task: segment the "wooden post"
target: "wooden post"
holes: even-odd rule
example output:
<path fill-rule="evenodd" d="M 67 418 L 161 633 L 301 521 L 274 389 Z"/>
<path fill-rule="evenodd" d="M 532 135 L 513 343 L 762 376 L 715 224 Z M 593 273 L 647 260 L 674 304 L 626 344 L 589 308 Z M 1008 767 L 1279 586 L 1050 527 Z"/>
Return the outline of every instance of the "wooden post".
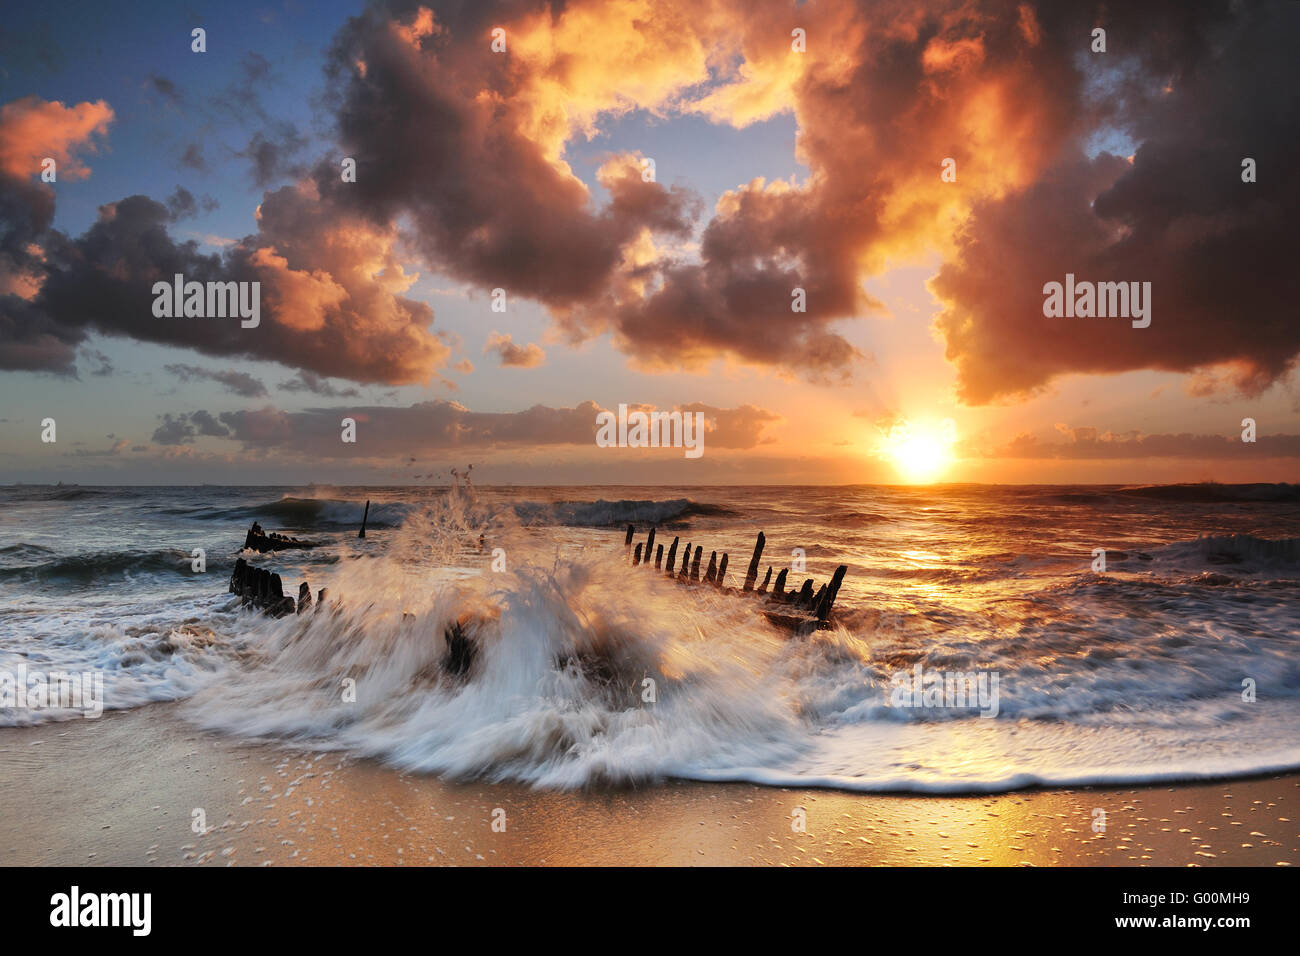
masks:
<path fill-rule="evenodd" d="M 636 543 L 632 565 L 637 567 L 641 562 L 641 558 L 643 545 L 640 543 Z"/>
<path fill-rule="evenodd" d="M 648 566 L 654 546 L 656 529 L 652 527 L 649 532 L 648 538 L 645 546 L 644 553 L 645 562 Z"/>
<path fill-rule="evenodd" d="M 631 548 L 634 531 L 634 527 L 632 524 L 628 524 L 625 539 L 625 548 Z"/>
<path fill-rule="evenodd" d="M 728 563 L 728 555 L 724 553 L 720 562 L 717 574 L 714 583 L 719 587 L 723 587 Z"/>
<path fill-rule="evenodd" d="M 697 546 L 693 557 L 691 573 L 691 579 L 695 582 L 700 581 L 700 565 L 702 558 L 702 546 Z"/>
<path fill-rule="evenodd" d="M 847 570 L 847 566 L 841 564 L 836 570 L 823 598 L 817 609 L 817 618 L 824 623 L 829 617 L 835 600 Z"/>
<path fill-rule="evenodd" d="M 688 541 L 682 560 L 680 568 L 679 579 L 683 581 L 689 579 L 689 568 L 691 557 L 691 551 L 692 545 Z"/>
<path fill-rule="evenodd" d="M 765 537 L 763 532 L 759 532 L 751 560 L 749 564 L 744 583 L 743 590 L 747 592 L 753 589 L 757 576 L 762 554 L 765 544 Z"/>
<path fill-rule="evenodd" d="M 827 585 L 823 584 L 812 598 L 810 604 L 810 608 L 814 609 L 819 608 L 824 598 L 827 591 Z"/>
<path fill-rule="evenodd" d="M 764 580 L 761 586 L 757 589 L 757 593 L 762 594 L 766 592 L 772 576 L 772 567 L 769 565 Z"/>
<path fill-rule="evenodd" d="M 310 588 L 308 583 L 305 581 L 300 585 L 296 608 L 296 613 L 301 614 L 311 606 L 312 601 Z"/>
<path fill-rule="evenodd" d="M 675 566 L 675 559 L 678 547 L 679 537 L 674 537 L 674 539 L 668 553 L 666 571 L 670 575 L 672 574 Z"/>
<path fill-rule="evenodd" d="M 788 569 L 783 569 L 779 573 L 772 592 L 774 598 L 779 599 L 783 598 L 785 586 L 787 579 Z"/>
<path fill-rule="evenodd" d="M 240 557 L 236 562 L 232 573 L 229 585 L 229 592 L 236 594 L 241 593 L 242 583 L 247 570 L 247 562 Z"/>
<path fill-rule="evenodd" d="M 796 600 L 796 606 L 807 606 L 810 602 L 813 595 L 813 579 L 810 578 L 805 580 Z"/>
<path fill-rule="evenodd" d="M 364 539 L 366 536 L 366 525 L 368 517 L 368 512 L 370 501 L 366 500 L 365 509 L 363 515 L 363 519 L 358 536 L 359 539 Z"/>
<path fill-rule="evenodd" d="M 704 580 L 707 583 L 715 583 L 717 571 L 717 551 L 712 551 L 710 559 Z"/>
<path fill-rule="evenodd" d="M 659 543 L 656 548 L 655 567 L 656 571 L 661 569 L 664 551 L 663 543 Z"/>
<path fill-rule="evenodd" d="M 316 606 L 318 610 L 325 606 L 327 599 L 329 596 L 329 588 L 321 588 L 318 592 Z"/>

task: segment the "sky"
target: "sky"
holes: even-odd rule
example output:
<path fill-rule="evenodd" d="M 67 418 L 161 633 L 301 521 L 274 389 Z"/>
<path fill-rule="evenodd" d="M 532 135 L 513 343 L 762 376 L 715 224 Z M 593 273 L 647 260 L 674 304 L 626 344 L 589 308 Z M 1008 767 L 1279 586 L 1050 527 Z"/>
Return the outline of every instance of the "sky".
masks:
<path fill-rule="evenodd" d="M 1292 260 L 1300 183 L 1294 173 L 1300 118 L 1293 64 L 1300 5 L 1290 2 L 1077 3 L 693 0 L 289 3 L 25 4 L 6 11 L 0 31 L 0 482 L 441 484 L 467 463 L 485 484 L 1111 483 L 1296 481 L 1300 476 L 1300 278 Z M 620 407 L 701 414 L 704 451 L 598 445 L 598 415 Z M 157 315 L 155 283 L 181 273 L 186 281 L 258 283 L 260 318 Z M 1132 309 L 1103 317 L 1049 308 L 1049 283 L 1126 283 Z"/>

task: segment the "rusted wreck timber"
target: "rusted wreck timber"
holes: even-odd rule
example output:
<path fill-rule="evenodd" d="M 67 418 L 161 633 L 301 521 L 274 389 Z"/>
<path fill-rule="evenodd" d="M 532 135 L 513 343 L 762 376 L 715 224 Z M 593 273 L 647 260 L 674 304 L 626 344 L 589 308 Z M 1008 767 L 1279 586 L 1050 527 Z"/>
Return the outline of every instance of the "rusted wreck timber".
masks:
<path fill-rule="evenodd" d="M 243 546 L 244 550 L 252 550 L 262 553 L 293 549 L 308 549 L 318 547 L 318 542 L 299 539 L 275 532 L 266 533 L 255 521 L 249 529 Z"/>
<path fill-rule="evenodd" d="M 663 544 L 658 544 L 653 567 L 681 585 L 711 586 L 731 595 L 750 595 L 764 602 L 763 614 L 774 625 L 797 634 L 828 628 L 832 621 L 834 605 L 847 570 L 845 565 L 838 566 L 830 580 L 816 589 L 814 579 L 806 578 L 799 589 L 786 590 L 788 569 L 781 569 L 771 592 L 768 588 L 774 569 L 769 565 L 761 585 L 756 586 L 762 555 L 766 542 L 765 534 L 759 532 L 741 589 L 726 585 L 729 554 L 712 552 L 702 579 L 700 570 L 704 546 L 696 546 L 692 557 L 692 542 L 687 543 L 679 569 L 674 568 L 680 539 L 675 537 L 668 551 L 666 564 L 663 563 Z M 632 567 L 649 566 L 657 529 L 651 526 L 646 543 L 633 545 L 635 526 L 628 524 L 625 537 L 625 548 L 632 552 Z"/>
<path fill-rule="evenodd" d="M 312 606 L 312 598 L 309 586 L 305 581 L 300 585 L 297 599 L 284 594 L 280 575 L 253 566 L 240 557 L 236 562 L 229 583 L 229 592 L 241 596 L 241 606 L 250 606 L 277 617 L 295 613 L 300 614 Z M 318 605 L 324 603 L 329 589 L 321 589 L 317 599 Z"/>
<path fill-rule="evenodd" d="M 326 607 L 338 608 L 336 603 L 329 603 L 329 588 L 320 588 L 314 602 L 309 584 L 305 580 L 300 584 L 297 598 L 284 594 L 281 576 L 258 567 L 238 558 L 229 581 L 229 592 L 241 596 L 241 606 L 247 606 L 274 617 L 301 615 L 309 611 L 317 612 Z M 462 677 L 467 674 L 476 656 L 477 648 L 474 638 L 475 631 L 485 618 L 484 614 L 467 612 L 443 630 L 447 652 L 442 662 L 443 668 L 452 675 Z"/>

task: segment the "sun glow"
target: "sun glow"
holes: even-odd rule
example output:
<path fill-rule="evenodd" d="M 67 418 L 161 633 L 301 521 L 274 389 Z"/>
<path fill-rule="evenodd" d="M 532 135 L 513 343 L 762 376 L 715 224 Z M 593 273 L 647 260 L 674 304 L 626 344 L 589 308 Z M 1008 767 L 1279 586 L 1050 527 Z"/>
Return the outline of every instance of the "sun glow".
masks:
<path fill-rule="evenodd" d="M 902 478 L 909 483 L 927 483 L 936 480 L 954 461 L 951 450 L 955 437 L 951 420 L 945 420 L 939 428 L 927 428 L 907 422 L 898 423 L 891 427 L 882 440 L 879 450 L 880 455 L 892 462 Z"/>

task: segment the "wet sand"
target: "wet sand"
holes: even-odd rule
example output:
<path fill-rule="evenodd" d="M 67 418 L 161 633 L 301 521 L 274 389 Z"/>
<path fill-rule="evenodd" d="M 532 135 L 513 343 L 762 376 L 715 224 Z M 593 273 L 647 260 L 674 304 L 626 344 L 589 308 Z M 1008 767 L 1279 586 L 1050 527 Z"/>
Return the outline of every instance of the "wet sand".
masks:
<path fill-rule="evenodd" d="M 454 783 L 393 770 L 339 753 L 311 752 L 281 744 L 247 745 L 195 729 L 181 718 L 177 705 L 166 704 L 32 728 L 0 730 L 0 865 L 931 865 L 1272 866 L 1300 864 L 1300 774 L 1150 788 L 1084 788 L 956 797 L 884 795 L 672 781 L 644 788 L 571 792 L 540 791 L 512 784 Z M 1093 832 L 1096 809 L 1105 810 L 1105 832 Z M 195 833 L 197 809 L 202 809 L 205 833 Z M 801 811 L 807 829 L 795 832 Z"/>

